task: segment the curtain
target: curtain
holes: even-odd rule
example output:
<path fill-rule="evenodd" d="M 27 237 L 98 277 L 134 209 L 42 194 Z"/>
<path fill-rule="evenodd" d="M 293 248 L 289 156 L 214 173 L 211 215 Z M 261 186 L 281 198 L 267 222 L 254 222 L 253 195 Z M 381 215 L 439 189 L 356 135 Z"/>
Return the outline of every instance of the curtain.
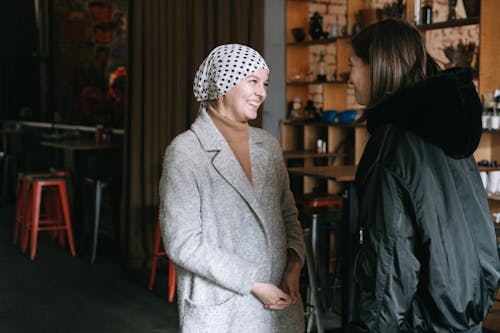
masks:
<path fill-rule="evenodd" d="M 133 269 L 140 269 L 150 266 L 154 232 L 157 216 L 158 194 L 158 185 L 162 166 L 164 150 L 175 136 L 188 128 L 197 115 L 198 106 L 193 97 L 192 84 L 195 73 L 202 61 L 215 46 L 226 43 L 240 43 L 248 45 L 262 53 L 263 43 L 263 0 L 144 0 L 130 2 L 129 27 L 130 44 L 129 55 L 128 108 L 125 130 L 124 183 L 122 214 L 120 233 L 121 252 L 127 266 Z M 252 125 L 261 126 L 261 117 Z"/>

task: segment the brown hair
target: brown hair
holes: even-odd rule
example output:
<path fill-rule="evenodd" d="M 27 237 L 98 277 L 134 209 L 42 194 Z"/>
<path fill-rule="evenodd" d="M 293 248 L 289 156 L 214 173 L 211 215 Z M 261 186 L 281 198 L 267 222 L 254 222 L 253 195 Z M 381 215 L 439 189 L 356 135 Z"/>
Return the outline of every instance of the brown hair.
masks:
<path fill-rule="evenodd" d="M 434 74 L 439 71 L 439 66 L 427 52 L 419 32 L 412 24 L 406 21 L 394 19 L 389 19 L 369 26 L 354 36 L 351 42 L 354 53 L 370 66 L 371 93 L 368 107 L 374 106 L 388 96 L 392 95 L 401 89 L 409 86 Z"/>

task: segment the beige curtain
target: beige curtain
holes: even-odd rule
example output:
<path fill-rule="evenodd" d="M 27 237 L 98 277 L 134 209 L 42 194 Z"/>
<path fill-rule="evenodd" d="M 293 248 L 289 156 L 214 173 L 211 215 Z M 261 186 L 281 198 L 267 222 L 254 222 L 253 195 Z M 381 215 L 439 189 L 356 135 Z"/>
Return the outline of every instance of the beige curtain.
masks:
<path fill-rule="evenodd" d="M 234 42 L 246 44 L 262 52 L 263 44 L 263 0 L 143 0 L 130 2 L 129 29 L 130 43 L 129 58 L 128 109 L 126 125 L 124 184 L 121 230 L 121 251 L 128 267 L 140 269 L 149 266 L 156 220 L 158 197 L 158 184 L 161 173 L 163 154 L 166 147 L 175 136 L 188 128 L 197 115 L 198 106 L 193 97 L 192 84 L 194 73 L 212 48 L 220 44 Z M 260 126 L 262 120 L 258 119 L 254 125 Z"/>

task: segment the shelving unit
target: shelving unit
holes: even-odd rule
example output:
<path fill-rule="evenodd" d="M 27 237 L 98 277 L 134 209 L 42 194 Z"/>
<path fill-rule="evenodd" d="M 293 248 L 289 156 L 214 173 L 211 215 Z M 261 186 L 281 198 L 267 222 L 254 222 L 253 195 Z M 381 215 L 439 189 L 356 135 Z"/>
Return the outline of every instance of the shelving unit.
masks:
<path fill-rule="evenodd" d="M 438 29 L 444 29 L 472 25 L 479 25 L 479 71 L 477 79 L 479 96 L 483 97 L 484 93 L 490 92 L 491 93 L 496 89 L 500 88 L 500 64 L 498 56 L 500 53 L 500 34 L 498 34 L 500 27 L 500 22 L 497 17 L 497 14 L 500 10 L 500 1 L 494 0 L 480 0 L 480 16 L 450 21 L 440 22 L 424 26 L 419 26 L 419 28 L 424 34 L 430 31 Z M 487 160 L 500 162 L 500 131 L 496 130 L 483 130 L 483 132 L 479 146 L 474 154 L 476 161 Z M 496 195 L 488 195 L 491 213 L 500 212 L 500 196 Z M 407 0 L 407 17 L 414 17 L 412 12 L 414 0 Z M 490 171 L 500 169 L 500 168 L 480 167 L 480 171 Z"/>
<path fill-rule="evenodd" d="M 344 18 L 338 28 L 340 32 L 343 25 L 347 26 L 348 35 L 311 41 L 308 35 L 309 19 L 313 12 L 328 4 L 322 1 L 306 0 L 286 0 L 286 99 L 287 103 L 296 98 L 300 98 L 303 105 L 310 99 L 323 105 L 323 110 L 342 110 L 360 107 L 355 104 L 353 95 L 345 76 L 341 78 L 341 73 L 349 73 L 348 60 L 350 49 L 350 39 L 356 13 L 361 9 L 368 7 L 367 1 L 361 0 L 347 1 L 342 13 L 337 13 Z M 358 162 L 369 135 L 364 127 L 330 125 L 318 122 L 296 121 L 284 121 L 281 125 L 282 144 L 288 166 L 337 165 Z M 477 78 L 478 90 L 481 97 L 486 92 L 491 92 L 500 87 L 500 65 L 497 60 L 500 53 L 500 22 L 496 17 L 496 13 L 500 12 L 500 1 L 492 0 L 481 0 L 480 16 L 417 26 L 424 37 L 428 36 L 432 37 L 436 30 L 457 28 L 474 25 L 479 25 L 479 39 L 480 51 L 478 56 L 479 72 Z M 496 160 L 500 162 L 500 131 L 484 131 L 480 144 L 474 155 L 477 160 Z M 308 76 L 315 62 L 313 54 L 319 50 L 326 50 L 329 57 L 325 62 L 332 63 L 336 77 L 327 71 L 327 82 L 316 82 L 314 73 Z M 326 185 L 309 177 L 303 177 L 302 190 L 304 194 L 319 191 L 336 193 L 340 187 L 329 180 Z M 306 33 L 306 39 L 301 42 L 294 42 L 291 30 L 296 27 L 303 27 Z M 316 139 L 327 140 L 327 153 L 316 154 Z M 407 0 L 406 18 L 413 18 L 414 0 Z M 492 210 L 500 211 L 500 201 L 491 200 Z M 324 20 L 323 25 L 328 30 L 330 22 Z M 337 149 L 340 143 L 345 143 L 341 149 Z"/>
<path fill-rule="evenodd" d="M 287 103 L 296 98 L 300 98 L 304 107 L 307 100 L 313 100 L 316 107 L 320 107 L 324 110 L 334 110 L 341 111 L 353 108 L 360 109 L 359 105 L 355 104 L 352 90 L 347 81 L 349 70 L 348 60 L 350 52 L 350 39 L 356 13 L 366 5 L 364 0 L 347 1 L 344 7 L 321 1 L 286 0 L 286 95 Z M 289 166 L 316 166 L 353 164 L 358 162 L 368 137 L 365 126 L 329 124 L 305 119 L 300 121 L 284 121 L 281 125 L 281 138 L 285 159 Z M 341 190 L 341 186 L 333 181 L 322 180 L 306 176 L 292 176 L 292 187 L 297 194 L 336 194 Z M 316 10 L 324 17 L 323 26 L 328 32 L 331 24 L 336 23 L 339 35 L 343 29 L 348 34 L 312 40 L 308 34 L 310 17 Z M 325 55 L 326 71 L 327 79 L 323 82 L 317 82 L 314 64 L 316 60 L 314 55 L 322 51 Z M 305 40 L 298 42 L 294 40 L 291 30 L 296 27 L 303 27 L 306 34 Z M 326 142 L 326 152 L 317 152 L 317 142 L 318 138 Z"/>
<path fill-rule="evenodd" d="M 284 122 L 281 124 L 282 130 L 282 146 L 286 163 L 291 167 L 304 166 L 317 166 L 357 164 L 358 163 L 368 138 L 368 133 L 364 125 L 348 125 L 330 124 L 318 122 L 292 121 L 294 122 Z M 341 185 L 331 180 L 324 180 L 313 177 L 303 176 L 292 177 L 292 188 L 295 184 L 294 192 L 299 192 L 305 194 L 317 193 L 318 194 L 337 194 L 342 190 Z M 317 152 L 317 140 L 319 139 L 326 141 L 327 152 Z"/>
<path fill-rule="evenodd" d="M 480 20 L 479 17 L 470 17 L 472 18 L 457 19 L 450 21 L 439 22 L 431 24 L 425 25 L 418 25 L 418 29 L 421 31 L 425 31 L 439 29 L 458 27 L 469 25 L 479 24 Z"/>

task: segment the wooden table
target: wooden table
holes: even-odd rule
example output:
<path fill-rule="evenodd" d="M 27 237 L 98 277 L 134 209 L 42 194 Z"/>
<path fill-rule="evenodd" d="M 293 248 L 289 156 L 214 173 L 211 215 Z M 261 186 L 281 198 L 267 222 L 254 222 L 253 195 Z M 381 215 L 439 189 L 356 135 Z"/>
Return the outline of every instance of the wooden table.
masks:
<path fill-rule="evenodd" d="M 358 210 L 356 194 L 354 183 L 357 165 L 346 165 L 342 166 L 322 166 L 300 167 L 289 167 L 288 171 L 295 174 L 328 179 L 343 183 L 345 183 L 344 208 L 344 217 L 348 224 L 344 230 L 343 244 L 344 242 L 342 267 L 343 275 L 342 300 L 342 310 L 341 319 L 342 331 L 346 330 L 348 323 L 353 319 L 354 303 L 354 258 L 357 236 L 357 218 Z"/>
<path fill-rule="evenodd" d="M 349 182 L 354 181 L 355 178 L 356 166 L 352 165 L 344 165 L 340 166 L 323 166 L 301 167 L 291 167 L 287 169 L 291 173 L 307 176 L 330 179 L 339 182 Z"/>
<path fill-rule="evenodd" d="M 69 151 L 91 151 L 111 149 L 116 149 L 122 147 L 122 144 L 118 142 L 109 142 L 97 143 L 90 141 L 70 140 L 72 141 L 41 141 L 40 145 L 53 148 L 61 149 Z"/>
<path fill-rule="evenodd" d="M 79 252 L 83 247 L 84 239 L 83 224 L 81 220 L 81 208 L 82 190 L 81 186 L 85 174 L 89 170 L 85 170 L 88 158 L 96 153 L 105 153 L 121 149 L 123 143 L 119 142 L 107 142 L 97 143 L 91 140 L 69 140 L 65 141 L 41 141 L 39 145 L 60 150 L 64 153 L 63 158 L 62 165 L 70 171 L 73 188 L 71 192 L 72 217 L 75 233 L 80 235 L 75 240 L 78 244 Z"/>

